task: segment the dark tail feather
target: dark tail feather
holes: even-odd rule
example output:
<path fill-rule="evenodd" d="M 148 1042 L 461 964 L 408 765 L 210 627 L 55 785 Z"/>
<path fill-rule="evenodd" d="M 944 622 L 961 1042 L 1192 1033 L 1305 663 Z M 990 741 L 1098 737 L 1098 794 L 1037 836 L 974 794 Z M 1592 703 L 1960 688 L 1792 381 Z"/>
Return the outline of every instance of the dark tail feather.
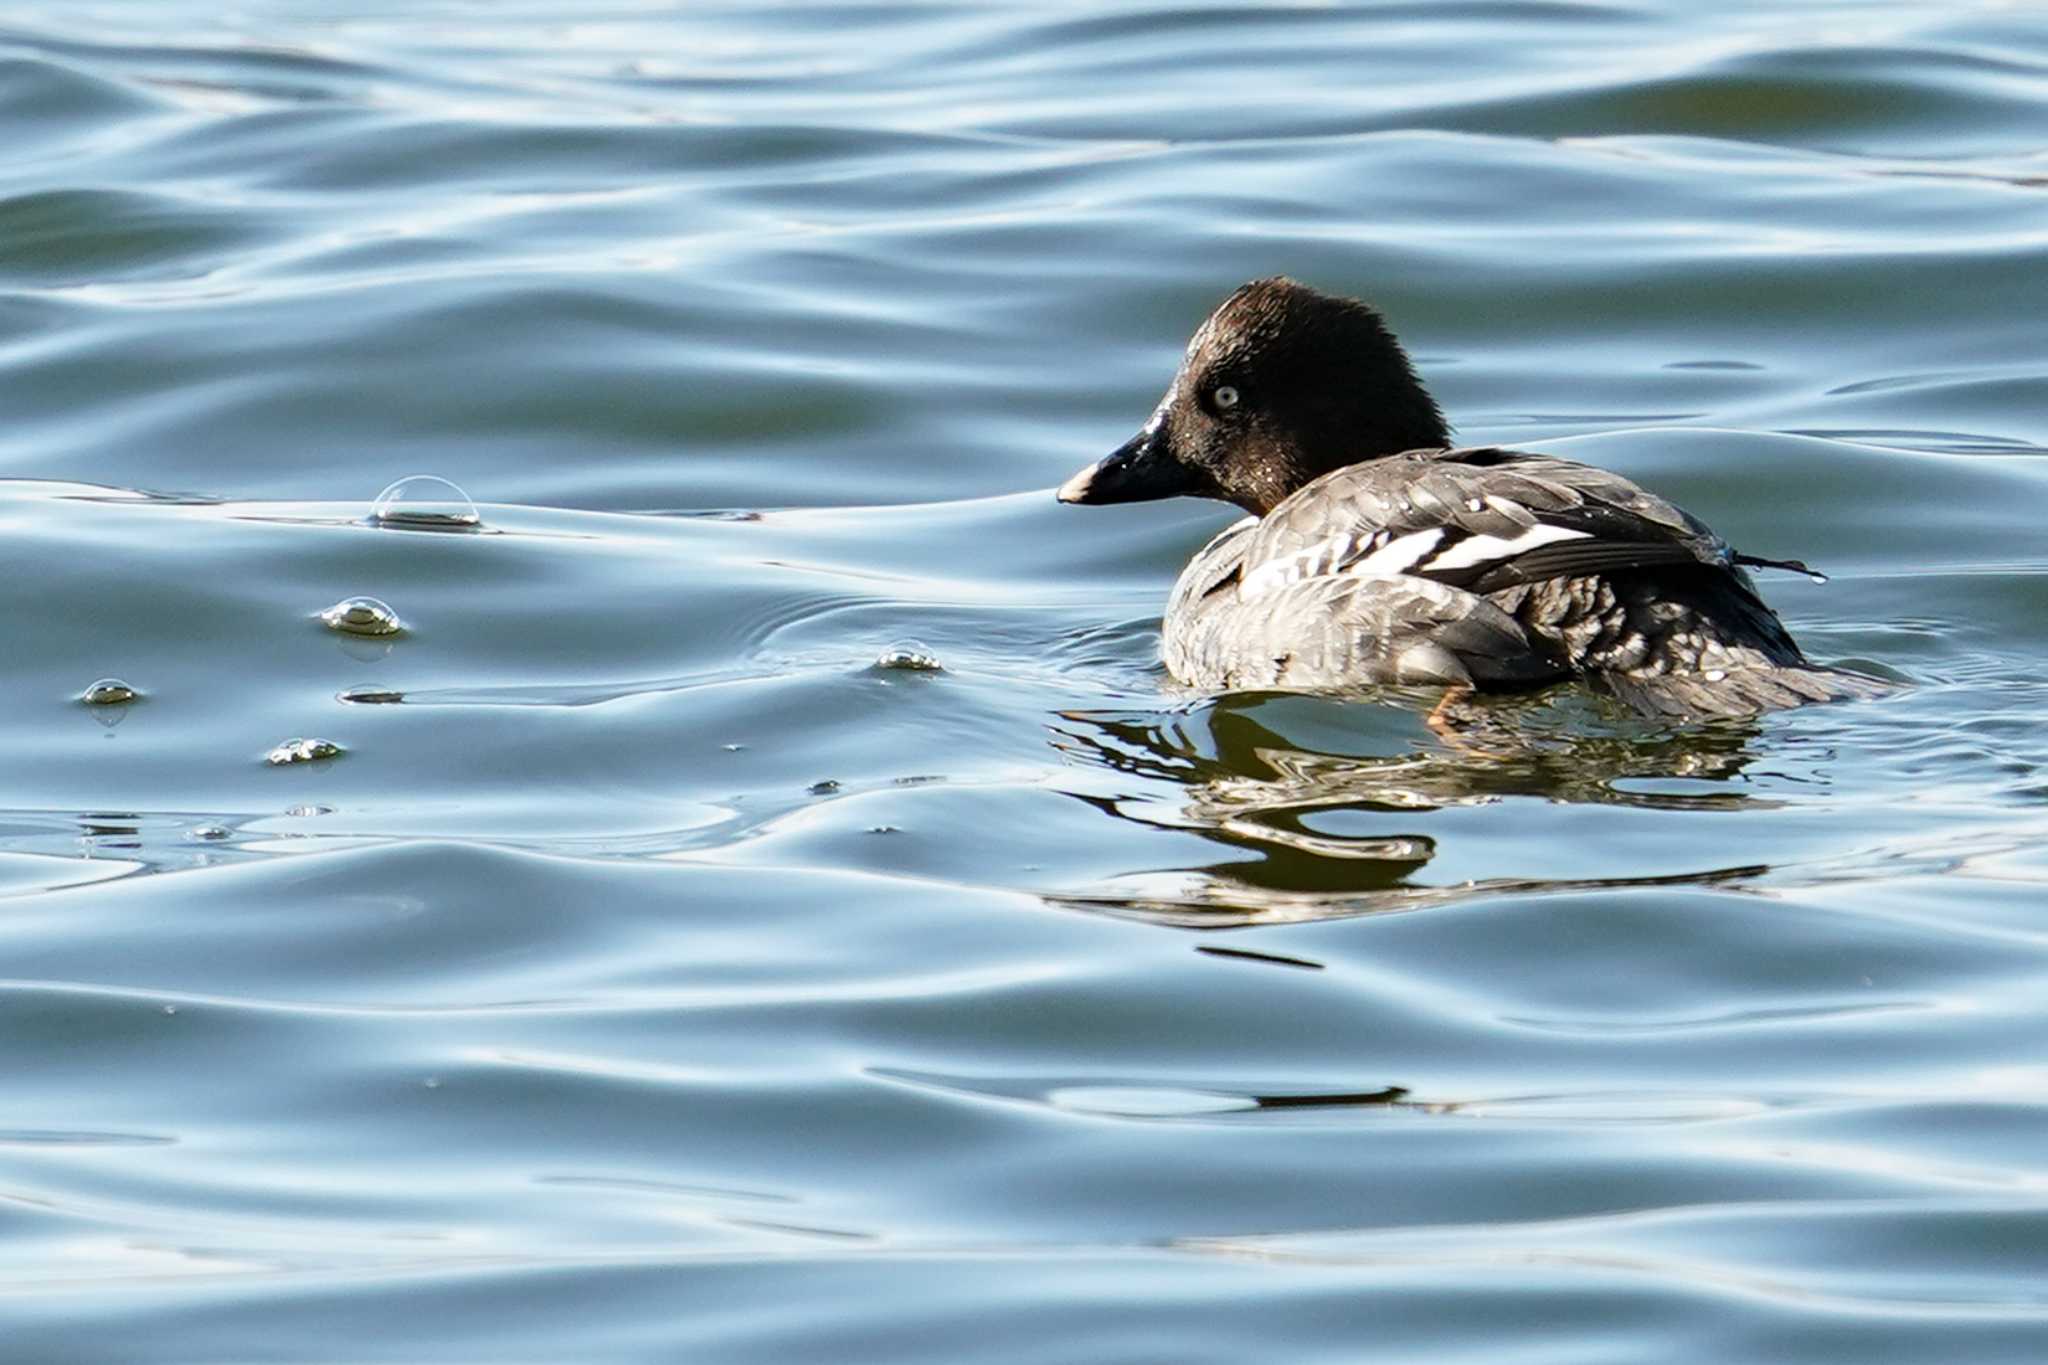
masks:
<path fill-rule="evenodd" d="M 1748 668 L 1658 675 L 1598 674 L 1592 681 L 1646 717 L 1681 720 L 1745 716 L 1821 702 L 1874 699 L 1899 691 L 1900 684 L 1867 675 L 1814 665 L 1766 666 Z"/>
<path fill-rule="evenodd" d="M 1732 556 L 1735 564 L 1743 567 L 1777 569 L 1801 573 L 1816 582 L 1824 583 L 1828 581 L 1827 575 L 1810 567 L 1802 561 L 1794 559 L 1777 560 L 1736 553 Z"/>

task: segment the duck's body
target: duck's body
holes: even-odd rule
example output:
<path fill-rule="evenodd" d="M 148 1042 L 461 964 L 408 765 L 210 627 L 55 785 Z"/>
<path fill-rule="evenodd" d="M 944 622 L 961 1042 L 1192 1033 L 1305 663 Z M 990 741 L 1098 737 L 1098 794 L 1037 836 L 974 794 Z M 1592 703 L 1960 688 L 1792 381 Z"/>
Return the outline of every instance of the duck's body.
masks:
<path fill-rule="evenodd" d="M 1880 681 L 1809 664 L 1742 567 L 1766 562 L 1739 555 L 1696 518 L 1619 475 L 1556 458 L 1496 449 L 1450 449 L 1441 417 L 1374 312 L 1279 279 L 1245 286 L 1197 332 L 1181 371 L 1145 432 L 1061 489 L 1063 501 L 1121 501 L 1186 492 L 1228 498 L 1254 514 L 1215 537 L 1185 569 L 1170 598 L 1163 630 L 1163 659 L 1174 678 L 1201 689 L 1338 690 L 1399 682 L 1510 689 L 1581 677 L 1648 714 L 1684 717 L 1746 713 L 1885 691 Z"/>
<path fill-rule="evenodd" d="M 1235 523 L 1193 558 L 1173 590 L 1164 622 L 1163 653 L 1170 674 L 1188 685 L 1213 690 L 1275 689 L 1323 691 L 1382 684 L 1522 687 L 1583 676 L 1645 711 L 1676 715 L 1738 714 L 1864 693 L 1862 678 L 1810 667 L 1728 546 L 1696 519 L 1618 475 L 1568 461 L 1488 448 L 1408 452 L 1335 471 L 1305 486 L 1265 516 Z"/>

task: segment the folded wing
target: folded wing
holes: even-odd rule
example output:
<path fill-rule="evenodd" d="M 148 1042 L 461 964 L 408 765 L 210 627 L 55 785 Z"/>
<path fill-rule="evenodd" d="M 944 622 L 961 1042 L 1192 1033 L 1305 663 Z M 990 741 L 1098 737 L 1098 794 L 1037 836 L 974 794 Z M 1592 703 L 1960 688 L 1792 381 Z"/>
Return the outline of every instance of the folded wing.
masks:
<path fill-rule="evenodd" d="M 1258 527 L 1258 543 L 1248 547 L 1247 562 L 1258 566 L 1245 585 L 1251 593 L 1324 574 L 1416 577 L 1482 594 L 1541 581 L 1665 566 L 1702 565 L 1726 573 L 1741 591 L 1754 595 L 1730 548 L 1694 517 L 1616 474 L 1547 457 L 1483 448 L 1412 453 L 1345 468 L 1311 485 Z"/>

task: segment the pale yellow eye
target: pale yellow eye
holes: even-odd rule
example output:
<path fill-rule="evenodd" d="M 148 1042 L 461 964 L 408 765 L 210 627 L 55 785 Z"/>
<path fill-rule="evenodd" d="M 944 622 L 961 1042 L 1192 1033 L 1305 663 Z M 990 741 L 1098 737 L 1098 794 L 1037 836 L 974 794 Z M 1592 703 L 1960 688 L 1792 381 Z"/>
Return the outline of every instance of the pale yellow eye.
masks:
<path fill-rule="evenodd" d="M 1240 401 L 1240 394 L 1234 387 L 1226 385 L 1215 389 L 1212 394 L 1212 400 L 1216 408 L 1220 411 L 1227 411 L 1236 407 Z"/>

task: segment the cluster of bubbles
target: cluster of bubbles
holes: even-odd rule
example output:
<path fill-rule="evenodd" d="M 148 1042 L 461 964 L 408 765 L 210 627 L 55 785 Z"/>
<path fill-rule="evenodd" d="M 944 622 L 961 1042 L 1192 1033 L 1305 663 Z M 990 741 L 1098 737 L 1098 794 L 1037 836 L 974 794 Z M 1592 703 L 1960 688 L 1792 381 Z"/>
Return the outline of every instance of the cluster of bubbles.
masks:
<path fill-rule="evenodd" d="M 376 498 L 365 523 L 374 527 L 405 530 L 475 532 L 485 529 L 474 502 L 458 485 L 435 475 L 412 475 L 389 484 Z M 353 637 L 386 638 L 404 634 L 405 624 L 388 604 L 374 597 L 356 596 L 343 599 L 316 615 L 330 630 Z M 142 691 L 118 677 L 102 677 L 85 688 L 78 700 L 99 710 L 105 724 L 112 725 L 125 713 L 121 708 L 142 698 Z M 293 737 L 267 751 L 265 761 L 274 766 L 331 760 L 345 752 L 342 744 L 320 737 Z M 374 703 L 400 701 L 403 695 L 390 689 L 367 685 L 351 688 L 341 694 L 342 701 Z"/>
<path fill-rule="evenodd" d="M 376 498 L 364 523 L 377 528 L 447 532 L 478 532 L 485 529 L 474 501 L 455 483 L 434 475 L 411 475 L 389 484 Z M 352 637 L 389 639 L 406 633 L 407 627 L 390 604 L 371 596 L 349 596 L 315 614 L 329 630 Z M 879 654 L 872 667 L 884 672 L 937 673 L 944 671 L 936 655 L 920 641 L 909 639 L 893 642 Z M 89 707 L 100 708 L 109 726 L 121 717 L 122 708 L 143 696 L 139 689 L 117 677 L 104 677 L 91 683 L 78 698 Z M 265 762 L 278 766 L 330 760 L 346 752 L 341 744 L 319 737 L 293 737 L 267 751 Z M 403 701 L 403 693 L 374 683 L 346 688 L 337 698 L 351 704 L 385 704 Z M 813 795 L 837 789 L 837 783 L 819 783 Z"/>

